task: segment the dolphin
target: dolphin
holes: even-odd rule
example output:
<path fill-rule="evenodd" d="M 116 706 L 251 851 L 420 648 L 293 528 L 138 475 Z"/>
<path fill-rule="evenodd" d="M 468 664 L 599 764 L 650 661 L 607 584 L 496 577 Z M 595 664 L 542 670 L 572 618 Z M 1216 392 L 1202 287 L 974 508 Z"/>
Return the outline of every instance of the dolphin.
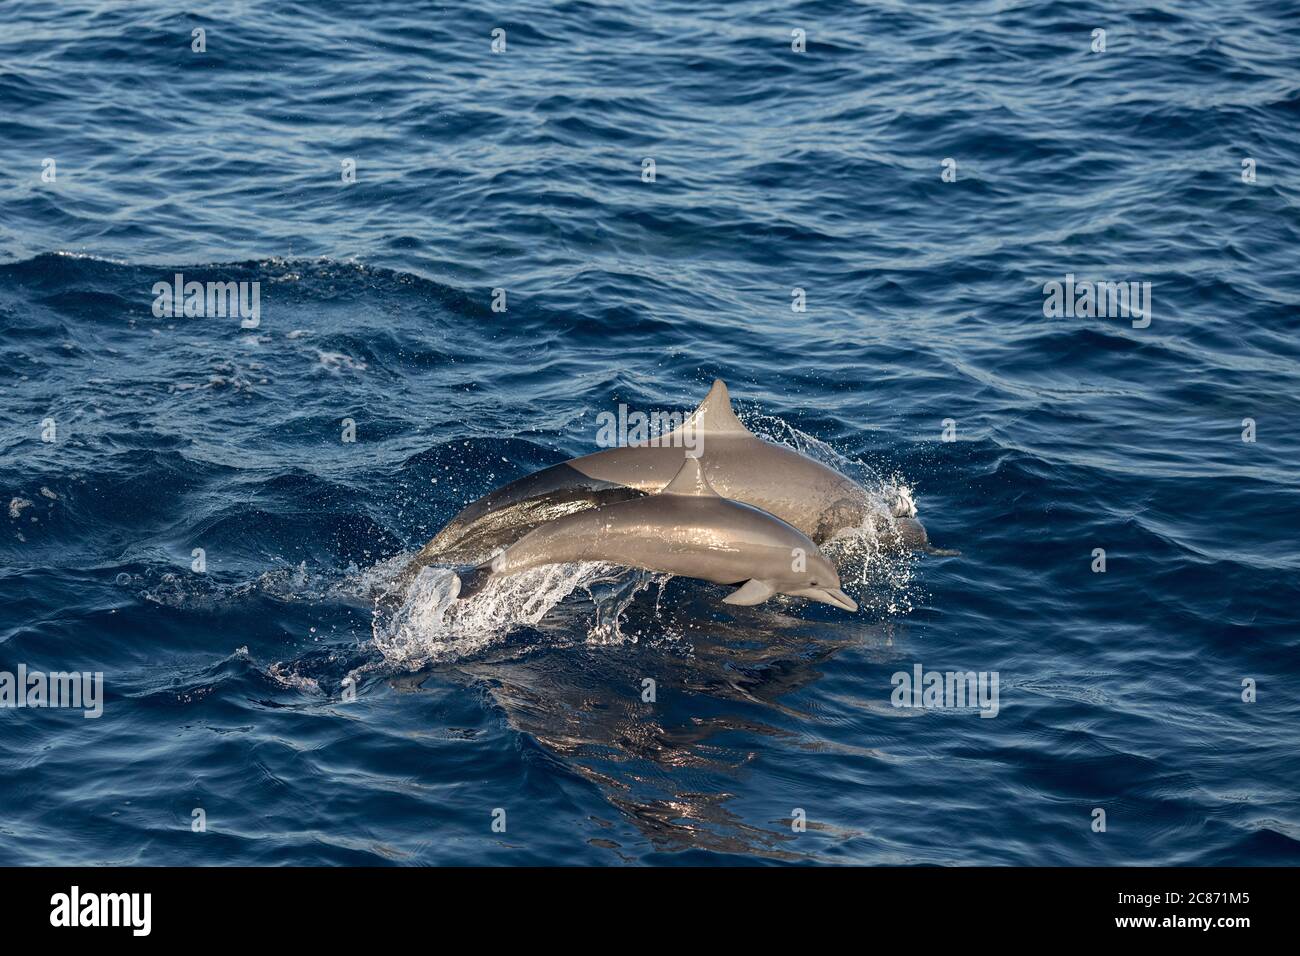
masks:
<path fill-rule="evenodd" d="M 930 549 L 925 529 L 915 518 L 915 508 L 905 496 L 893 507 L 893 522 L 880 512 L 860 485 L 794 450 L 764 441 L 749 431 L 734 414 L 727 386 L 719 379 L 679 429 L 639 444 L 612 448 L 557 464 L 503 486 L 463 508 L 413 559 L 413 569 L 432 564 L 473 563 L 506 547 L 545 522 L 582 511 L 659 493 L 678 472 L 692 447 L 702 452 L 704 476 L 719 495 L 769 512 L 822 545 L 844 528 L 859 527 L 870 519 L 887 539 L 909 548 Z"/>
<path fill-rule="evenodd" d="M 793 526 L 758 508 L 722 497 L 710 485 L 697 457 L 686 457 L 676 476 L 657 494 L 599 506 L 560 517 L 530 531 L 504 551 L 473 569 L 452 586 L 457 598 L 469 598 L 492 579 L 551 564 L 601 562 L 696 578 L 724 585 L 741 585 L 723 600 L 732 605 L 756 605 L 779 593 L 801 596 L 853 612 L 858 604 L 841 590 L 837 572 L 809 537 Z"/>

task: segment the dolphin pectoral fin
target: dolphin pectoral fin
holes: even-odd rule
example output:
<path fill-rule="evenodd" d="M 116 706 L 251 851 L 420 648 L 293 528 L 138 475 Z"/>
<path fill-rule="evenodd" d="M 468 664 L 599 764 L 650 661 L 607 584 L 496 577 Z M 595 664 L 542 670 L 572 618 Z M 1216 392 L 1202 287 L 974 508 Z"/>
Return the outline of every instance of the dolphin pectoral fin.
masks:
<path fill-rule="evenodd" d="M 748 582 L 723 599 L 723 603 L 745 606 L 760 604 L 774 595 L 777 591 L 770 584 L 756 579 L 750 579 Z"/>

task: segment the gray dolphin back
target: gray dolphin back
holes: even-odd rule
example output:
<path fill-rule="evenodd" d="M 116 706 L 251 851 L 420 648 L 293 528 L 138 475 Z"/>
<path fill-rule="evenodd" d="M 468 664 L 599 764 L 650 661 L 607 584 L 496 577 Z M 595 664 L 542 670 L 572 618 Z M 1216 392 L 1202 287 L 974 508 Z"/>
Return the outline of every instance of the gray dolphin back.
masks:
<path fill-rule="evenodd" d="M 679 428 L 651 443 L 613 448 L 555 465 L 506 485 L 463 508 L 415 559 L 420 564 L 473 562 L 510 545 L 544 523 L 575 513 L 660 492 L 681 468 L 691 444 L 701 452 L 705 476 L 719 495 L 762 509 L 791 524 L 820 544 L 842 528 L 858 526 L 871 511 L 869 496 L 856 483 L 800 453 L 756 438 L 734 415 L 726 385 L 719 379 L 693 414 Z"/>

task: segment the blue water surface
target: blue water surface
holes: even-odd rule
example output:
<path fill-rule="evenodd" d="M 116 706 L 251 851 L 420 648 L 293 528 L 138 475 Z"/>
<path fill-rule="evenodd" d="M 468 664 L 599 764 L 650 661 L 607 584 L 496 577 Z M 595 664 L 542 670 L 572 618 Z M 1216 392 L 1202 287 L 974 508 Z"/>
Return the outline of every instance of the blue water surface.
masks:
<path fill-rule="evenodd" d="M 625 863 L 1268 864 L 1300 862 L 1300 436 L 1300 19 L 1288 1 L 705 3 L 115 2 L 8 0 L 0 5 L 0 535 L 0 669 L 103 671 L 105 711 L 0 710 L 0 864 L 621 864 Z M 717 587 L 679 579 L 582 587 L 539 620 L 452 639 L 416 634 L 417 654 L 394 654 L 372 588 L 469 500 L 540 467 L 593 450 L 600 411 L 692 408 L 718 375 L 751 425 L 848 471 L 907 484 L 934 541 L 962 555 L 895 558 L 858 578 L 859 614 L 793 601 L 731 609 Z M 999 715 L 892 707 L 892 674 L 915 667 L 999 673 Z M 1044 283 L 1065 278 L 1152 283 L 1151 320 L 1044 316 Z M 153 315 L 155 282 L 257 281 L 261 320 Z"/>

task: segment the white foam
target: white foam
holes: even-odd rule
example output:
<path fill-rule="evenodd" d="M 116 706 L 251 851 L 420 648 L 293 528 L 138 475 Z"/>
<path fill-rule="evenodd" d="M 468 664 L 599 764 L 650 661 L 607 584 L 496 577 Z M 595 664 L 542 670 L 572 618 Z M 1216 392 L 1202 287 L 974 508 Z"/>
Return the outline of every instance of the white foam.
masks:
<path fill-rule="evenodd" d="M 523 627 L 537 627 L 554 608 L 580 588 L 590 597 L 593 584 L 628 578 L 635 583 L 628 595 L 627 588 L 617 589 L 614 597 L 597 602 L 597 616 L 588 638 L 602 644 L 622 640 L 617 620 L 635 596 L 654 576 L 596 563 L 550 565 L 511 575 L 489 579 L 483 589 L 467 600 L 456 600 L 460 585 L 454 569 L 427 566 L 398 594 L 402 580 L 376 587 L 373 644 L 389 664 L 414 669 L 427 664 L 459 659 L 504 640 L 509 633 Z"/>
<path fill-rule="evenodd" d="M 897 614 L 911 612 L 917 596 L 914 575 L 916 556 L 906 547 L 887 546 L 880 533 L 882 528 L 896 525 L 898 518 L 916 518 L 917 508 L 910 484 L 899 474 L 882 475 L 864 461 L 844 455 L 831 445 L 774 416 L 754 414 L 741 416 L 753 433 L 773 443 L 789 447 L 854 480 L 867 492 L 874 514 L 867 516 L 860 526 L 843 529 L 821 547 L 823 552 L 836 566 L 843 586 L 856 597 L 863 608 Z"/>

